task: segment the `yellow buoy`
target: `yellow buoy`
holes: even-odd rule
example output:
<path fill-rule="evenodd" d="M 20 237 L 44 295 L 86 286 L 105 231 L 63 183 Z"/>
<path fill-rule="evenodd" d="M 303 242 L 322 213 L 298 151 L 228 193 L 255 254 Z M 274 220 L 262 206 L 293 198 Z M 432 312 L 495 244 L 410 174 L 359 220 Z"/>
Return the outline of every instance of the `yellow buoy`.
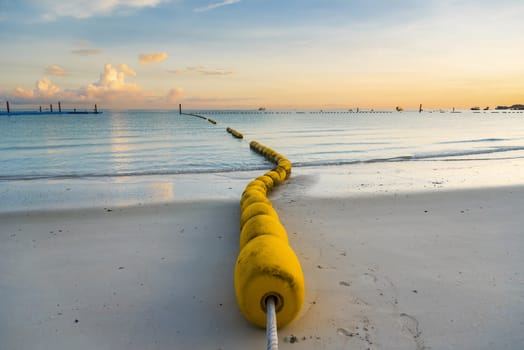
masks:
<path fill-rule="evenodd" d="M 241 204 L 248 198 L 254 196 L 261 196 L 259 195 L 266 197 L 266 192 L 264 189 L 258 188 L 253 188 L 247 188 L 242 194 L 240 202 Z"/>
<path fill-rule="evenodd" d="M 267 192 L 271 191 L 274 185 L 272 178 L 268 177 L 270 176 L 262 175 L 255 179 L 261 181 L 265 183 Z"/>
<path fill-rule="evenodd" d="M 283 167 L 286 171 L 288 173 L 292 172 L 291 171 L 292 165 L 290 161 L 286 159 L 280 159 L 277 164 L 279 166 Z"/>
<path fill-rule="evenodd" d="M 273 170 L 269 171 L 270 172 L 265 173 L 265 175 L 270 177 L 273 181 L 274 185 L 276 186 L 280 185 L 283 181 L 281 178 L 280 174 Z"/>
<path fill-rule="evenodd" d="M 303 274 L 299 261 L 291 247 L 283 241 L 270 235 L 265 235 L 252 239 L 242 250 L 238 256 L 235 268 L 235 293 L 240 310 L 248 321 L 261 328 L 266 328 L 266 301 L 268 297 L 273 297 L 275 301 L 277 322 L 278 327 L 283 327 L 290 323 L 298 314 L 303 304 L 305 291 Z"/>
<path fill-rule="evenodd" d="M 260 215 L 268 215 L 273 217 L 278 220 L 278 213 L 274 210 L 272 206 L 262 202 L 256 202 L 244 208 L 245 209 L 241 212 L 240 225 L 241 230 L 245 223 L 250 219 L 255 216 Z"/>
<path fill-rule="evenodd" d="M 258 179 L 253 180 L 247 184 L 246 189 L 251 186 L 257 186 L 263 188 L 265 191 L 266 189 L 266 187 L 265 182 L 262 181 L 257 178 Z"/>
<path fill-rule="evenodd" d="M 284 168 L 280 166 L 277 166 L 272 170 L 278 173 L 280 177 L 281 181 L 282 182 L 283 182 L 288 178 L 288 174 Z"/>
<path fill-rule="evenodd" d="M 288 241 L 288 237 L 284 226 L 280 223 L 279 219 L 269 215 L 258 215 L 252 217 L 244 223 L 240 233 L 240 238 L 239 245 L 241 250 L 248 242 L 256 237 L 263 235 L 271 235 L 276 237 L 280 239 L 286 243 L 286 245 Z"/>
<path fill-rule="evenodd" d="M 244 201 L 252 197 L 263 198 L 262 200 L 266 199 L 267 200 L 269 201 L 266 196 L 266 195 L 265 191 L 259 188 L 249 188 L 244 191 L 241 197 L 240 204 L 243 205 Z"/>
<path fill-rule="evenodd" d="M 241 211 L 242 211 L 250 205 L 254 203 L 260 202 L 265 203 L 269 205 L 272 205 L 269 199 L 264 195 L 260 193 L 258 195 L 254 193 L 250 195 L 242 198 L 240 205 L 241 207 Z"/>

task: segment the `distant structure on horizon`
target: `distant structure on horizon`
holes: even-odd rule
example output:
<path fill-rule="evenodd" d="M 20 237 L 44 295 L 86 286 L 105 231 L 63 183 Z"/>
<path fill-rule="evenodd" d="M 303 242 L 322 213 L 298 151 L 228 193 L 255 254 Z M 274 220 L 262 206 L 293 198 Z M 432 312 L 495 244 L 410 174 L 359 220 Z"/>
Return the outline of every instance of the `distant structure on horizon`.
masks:
<path fill-rule="evenodd" d="M 524 104 L 515 104 L 511 106 L 498 106 L 494 109 L 499 110 L 524 110 Z"/>
<path fill-rule="evenodd" d="M 79 111 L 75 108 L 72 110 L 62 111 L 61 101 L 58 102 L 58 111 L 53 111 L 53 104 L 50 104 L 48 110 L 43 110 L 41 105 L 38 111 L 32 110 L 26 110 L 12 111 L 9 101 L 6 101 L 6 108 L 7 112 L 0 112 L 0 115 L 38 115 L 43 114 L 41 115 L 56 114 L 100 114 L 103 112 L 98 111 L 97 104 L 94 105 L 94 109 L 91 111 L 85 110 Z"/>

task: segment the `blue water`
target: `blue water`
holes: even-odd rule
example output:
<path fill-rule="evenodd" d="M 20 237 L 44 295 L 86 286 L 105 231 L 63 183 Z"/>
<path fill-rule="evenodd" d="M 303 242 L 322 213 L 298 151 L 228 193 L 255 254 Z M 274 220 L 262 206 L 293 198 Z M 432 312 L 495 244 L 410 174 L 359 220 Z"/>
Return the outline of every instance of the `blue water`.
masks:
<path fill-rule="evenodd" d="M 290 159 L 295 167 L 349 164 L 363 162 L 374 162 L 483 159 L 487 162 L 492 159 L 524 157 L 524 112 L 490 112 L 475 113 L 466 110 L 461 113 L 397 112 L 306 112 L 194 111 L 219 122 L 215 125 L 195 117 L 179 115 L 177 111 L 105 111 L 100 115 L 0 116 L 0 181 L 133 176 L 225 172 L 260 169 L 266 169 L 268 165 L 262 158 L 249 150 L 249 141 L 256 140 L 273 148 Z M 244 134 L 244 140 L 236 140 L 224 130 L 228 125 Z"/>

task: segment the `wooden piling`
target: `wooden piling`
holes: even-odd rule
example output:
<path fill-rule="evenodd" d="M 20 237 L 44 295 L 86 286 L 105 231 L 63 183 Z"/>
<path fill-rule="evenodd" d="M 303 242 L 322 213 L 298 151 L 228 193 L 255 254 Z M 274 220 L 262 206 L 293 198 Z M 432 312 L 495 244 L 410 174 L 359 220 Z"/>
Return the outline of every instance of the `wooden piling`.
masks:
<path fill-rule="evenodd" d="M 182 108 L 180 103 L 179 105 L 179 113 L 181 116 L 182 112 Z"/>
<path fill-rule="evenodd" d="M 8 101 L 6 101 L 7 111 L 7 113 L 10 113 L 10 106 Z"/>
<path fill-rule="evenodd" d="M 59 113 L 61 113 L 61 103 L 59 100 L 58 105 Z"/>
<path fill-rule="evenodd" d="M 51 103 L 50 106 L 50 112 L 53 112 L 53 107 Z"/>
<path fill-rule="evenodd" d="M 98 113 L 97 108 L 97 104 L 95 104 L 94 109 L 94 113 L 97 114 Z"/>

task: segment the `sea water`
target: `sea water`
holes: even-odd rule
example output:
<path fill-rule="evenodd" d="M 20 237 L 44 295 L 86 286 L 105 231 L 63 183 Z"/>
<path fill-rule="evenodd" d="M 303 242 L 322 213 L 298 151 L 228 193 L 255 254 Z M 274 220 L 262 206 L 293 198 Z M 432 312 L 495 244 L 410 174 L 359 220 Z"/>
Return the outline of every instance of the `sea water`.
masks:
<path fill-rule="evenodd" d="M 176 111 L 105 111 L 98 115 L 34 115 L 0 116 L 0 212 L 10 206 L 14 197 L 23 197 L 26 189 L 28 194 L 23 205 L 29 206 L 40 201 L 35 196 L 35 187 L 39 189 L 41 206 L 48 201 L 45 192 L 58 184 L 67 188 L 79 181 L 86 183 L 131 183 L 180 175 L 191 176 L 201 174 L 235 174 L 247 171 L 266 169 L 272 165 L 249 149 L 249 141 L 256 140 L 280 152 L 292 161 L 294 167 L 318 167 L 370 163 L 415 162 L 436 160 L 451 161 L 517 159 L 524 158 L 524 114 L 520 111 L 463 111 L 456 113 L 433 111 L 418 112 L 354 111 L 191 111 L 197 114 L 216 120 L 217 124 L 190 115 L 181 115 Z M 224 130 L 229 126 L 244 134 L 244 140 L 235 139 Z"/>

